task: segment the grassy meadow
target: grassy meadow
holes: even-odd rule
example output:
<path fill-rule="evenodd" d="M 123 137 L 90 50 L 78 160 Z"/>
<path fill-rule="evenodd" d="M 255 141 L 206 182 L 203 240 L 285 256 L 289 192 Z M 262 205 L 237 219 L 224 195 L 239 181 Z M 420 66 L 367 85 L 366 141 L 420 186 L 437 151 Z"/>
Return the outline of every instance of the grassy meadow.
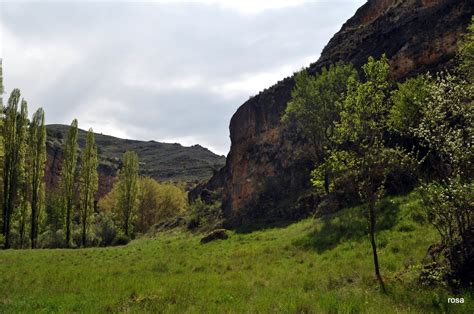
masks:
<path fill-rule="evenodd" d="M 415 193 L 405 196 L 386 198 L 380 206 L 378 239 L 381 268 L 388 290 L 388 294 L 381 293 L 373 275 L 371 248 L 365 232 L 367 224 L 360 207 L 352 208 L 323 219 L 307 219 L 298 223 L 253 231 L 239 230 L 231 232 L 230 238 L 201 245 L 199 241 L 202 235 L 180 230 L 175 230 L 135 240 L 126 246 L 118 247 L 77 249 L 9 250 L 0 252 L 0 313 L 63 312 L 100 313 L 111 312 L 234 313 L 238 312 L 333 313 L 427 313 L 438 312 L 471 313 L 474 308 L 472 293 L 464 292 L 457 297 L 464 297 L 465 304 L 447 304 L 447 298 L 455 295 L 441 287 L 424 287 L 418 282 L 419 265 L 431 243 L 437 242 L 438 234 L 425 220 Z"/>

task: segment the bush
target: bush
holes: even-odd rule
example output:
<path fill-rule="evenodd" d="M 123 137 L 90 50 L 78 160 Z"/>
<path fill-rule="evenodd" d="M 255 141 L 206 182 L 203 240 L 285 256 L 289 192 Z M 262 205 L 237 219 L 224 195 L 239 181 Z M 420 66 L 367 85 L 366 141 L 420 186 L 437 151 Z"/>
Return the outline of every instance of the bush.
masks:
<path fill-rule="evenodd" d="M 216 229 L 222 226 L 223 219 L 221 207 L 221 203 L 214 203 L 208 204 L 204 203 L 201 199 L 199 199 L 191 204 L 189 212 L 190 212 L 188 219 L 188 228 L 191 229 L 199 228 L 203 229 L 210 230 Z"/>
<path fill-rule="evenodd" d="M 47 231 L 39 235 L 38 240 L 38 248 L 61 248 L 65 247 L 65 237 L 63 231 L 64 230 L 59 230 L 55 231 L 47 230 Z"/>
<path fill-rule="evenodd" d="M 446 268 L 438 263 L 437 262 L 433 262 L 421 266 L 420 277 L 420 281 L 422 285 L 429 286 L 435 286 L 439 285 L 444 286 L 446 281 L 445 282 L 446 276 Z"/>
<path fill-rule="evenodd" d="M 105 246 L 113 245 L 112 244 L 117 235 L 117 229 L 113 220 L 111 213 L 102 212 L 94 216 L 93 228 L 96 239 L 100 242 L 96 245 Z"/>
<path fill-rule="evenodd" d="M 133 216 L 133 230 L 143 234 L 147 232 L 150 227 L 160 222 L 177 216 L 186 210 L 188 205 L 186 193 L 182 187 L 169 183 L 159 183 L 155 180 L 151 178 L 141 178 L 139 183 L 140 185 L 140 190 L 137 207 L 134 211 Z M 116 225 L 121 225 L 122 214 L 118 206 L 119 191 L 116 185 L 105 197 L 99 199 L 98 206 L 100 211 L 108 214 L 113 218 Z"/>
<path fill-rule="evenodd" d="M 114 246 L 125 245 L 129 243 L 130 242 L 130 238 L 124 234 L 119 232 L 113 241 L 112 245 Z"/>

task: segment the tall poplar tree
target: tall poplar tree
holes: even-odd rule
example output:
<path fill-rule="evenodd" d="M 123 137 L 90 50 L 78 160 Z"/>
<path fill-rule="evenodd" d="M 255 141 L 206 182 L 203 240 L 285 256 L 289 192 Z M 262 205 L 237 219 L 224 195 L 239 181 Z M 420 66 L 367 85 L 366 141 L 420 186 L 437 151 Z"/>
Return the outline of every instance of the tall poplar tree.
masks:
<path fill-rule="evenodd" d="M 27 102 L 22 99 L 20 113 L 18 120 L 17 128 L 18 136 L 18 161 L 17 165 L 19 186 L 18 191 L 19 195 L 18 202 L 18 212 L 14 215 L 17 219 L 19 228 L 20 241 L 19 245 L 22 249 L 27 239 L 28 222 L 30 210 L 30 201 L 29 203 L 30 189 L 28 183 L 29 177 L 28 164 L 27 166 L 28 145 L 27 141 L 28 137 L 28 119 Z"/>
<path fill-rule="evenodd" d="M 0 59 L 0 186 L 4 187 L 3 186 L 3 177 L 4 171 L 3 173 L 4 161 L 4 154 L 5 150 L 4 147 L 3 134 L 4 118 L 3 95 L 4 91 L 3 80 L 3 76 L 2 59 Z M 2 205 L 1 207 L 3 208 L 3 188 L 0 188 L 0 202 Z M 3 226 L 2 220 L 0 220 L 0 222 Z"/>
<path fill-rule="evenodd" d="M 123 154 L 122 168 L 119 174 L 118 190 L 119 190 L 118 204 L 121 214 L 121 219 L 123 231 L 126 236 L 130 237 L 138 203 L 138 179 L 139 163 L 137 154 L 133 151 L 128 151 Z"/>
<path fill-rule="evenodd" d="M 98 176 L 97 169 L 98 165 L 97 154 L 97 148 L 95 144 L 95 140 L 93 130 L 89 129 L 87 136 L 85 149 L 83 151 L 81 160 L 80 181 L 80 208 L 79 210 L 82 228 L 82 246 L 86 245 L 86 240 L 87 229 L 90 223 L 90 217 L 92 213 L 94 205 L 94 197 L 98 189 Z"/>
<path fill-rule="evenodd" d="M 64 158 L 62 162 L 61 169 L 60 187 L 61 187 L 63 209 L 65 210 L 65 241 L 66 246 L 71 246 L 71 227 L 75 193 L 76 166 L 77 162 L 77 155 L 78 147 L 77 143 L 78 127 L 78 123 L 76 119 L 74 119 L 71 124 L 64 146 Z"/>
<path fill-rule="evenodd" d="M 15 208 L 18 204 L 19 188 L 21 184 L 22 176 L 24 169 L 24 151 L 25 147 L 24 143 L 26 139 L 27 117 L 27 106 L 26 101 L 22 101 L 21 106 L 21 112 L 18 114 L 18 105 L 20 98 L 20 89 L 14 89 L 11 94 L 8 101 L 8 105 L 5 111 L 5 124 L 3 129 L 3 133 L 5 144 L 4 169 L 3 192 L 3 219 L 2 234 L 5 238 L 4 248 L 10 248 L 10 234 L 12 218 Z"/>
<path fill-rule="evenodd" d="M 29 131 L 28 152 L 28 156 L 29 160 L 28 164 L 29 172 L 29 178 L 28 182 L 31 198 L 31 227 L 30 231 L 31 247 L 35 249 L 38 235 L 40 210 L 44 205 L 40 203 L 45 198 L 41 196 L 44 194 L 44 185 L 42 182 L 45 172 L 46 158 L 46 133 L 45 118 L 43 109 L 39 108 L 35 113 L 32 118 Z"/>

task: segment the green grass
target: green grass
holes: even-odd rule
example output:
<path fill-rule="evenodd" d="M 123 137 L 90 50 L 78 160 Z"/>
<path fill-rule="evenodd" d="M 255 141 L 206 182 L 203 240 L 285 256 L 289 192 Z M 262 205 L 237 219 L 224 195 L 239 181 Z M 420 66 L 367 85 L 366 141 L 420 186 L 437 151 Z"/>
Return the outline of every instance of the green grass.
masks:
<path fill-rule="evenodd" d="M 390 313 L 473 312 L 473 294 L 464 293 L 465 303 L 461 305 L 447 305 L 447 298 L 453 294 L 441 288 L 423 287 L 417 282 L 417 266 L 424 256 L 429 245 L 437 240 L 436 231 L 424 222 L 416 195 L 411 195 L 386 199 L 382 205 L 378 237 L 382 272 L 388 288 L 387 296 L 380 292 L 373 275 L 370 245 L 365 234 L 365 222 L 361 208 L 348 209 L 328 218 L 315 220 L 309 219 L 280 228 L 270 228 L 249 233 L 232 233 L 229 240 L 200 245 L 200 236 L 181 231 L 161 233 L 154 238 L 139 239 L 123 247 L 64 250 L 14 250 L 0 252 L 0 313 L 23 312 L 177 312 L 208 312 L 223 313 L 227 312 L 352 313 L 364 312 L 375 313 Z"/>

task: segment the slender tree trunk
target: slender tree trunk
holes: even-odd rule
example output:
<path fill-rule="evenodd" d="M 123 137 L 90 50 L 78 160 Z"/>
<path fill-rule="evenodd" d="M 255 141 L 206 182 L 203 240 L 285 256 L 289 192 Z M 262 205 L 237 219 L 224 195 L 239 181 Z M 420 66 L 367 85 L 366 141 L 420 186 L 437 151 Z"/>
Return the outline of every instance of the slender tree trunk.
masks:
<path fill-rule="evenodd" d="M 375 273 L 377 280 L 378 280 L 383 292 L 386 293 L 386 291 L 384 283 L 380 273 L 379 265 L 375 235 L 375 226 L 376 222 L 375 215 L 375 202 L 373 197 L 372 197 L 368 204 L 369 216 L 369 235 L 373 253 L 373 257 L 374 263 Z"/>
<path fill-rule="evenodd" d="M 86 233 L 87 221 L 88 207 L 87 209 L 88 202 L 88 198 L 86 195 L 82 211 L 83 216 L 82 219 L 82 246 L 85 247 L 86 245 Z M 87 187 L 86 190 L 87 192 Z"/>
<path fill-rule="evenodd" d="M 328 195 L 330 191 L 330 179 L 329 170 L 327 169 L 325 169 L 324 178 L 324 183 L 325 193 Z"/>
<path fill-rule="evenodd" d="M 19 241 L 19 243 L 20 241 L 19 246 L 21 250 L 23 248 L 24 236 L 24 222 L 22 222 L 20 223 L 19 234 L 20 238 Z"/>
<path fill-rule="evenodd" d="M 35 194 L 37 193 L 33 192 L 31 208 L 32 209 L 31 216 L 32 214 L 31 221 L 31 231 L 30 235 L 31 241 L 31 248 L 34 249 L 36 248 L 37 230 L 37 223 L 38 225 L 37 218 L 37 199 Z"/>
<path fill-rule="evenodd" d="M 70 201 L 68 200 L 66 211 L 66 247 L 70 247 L 70 236 L 71 232 L 70 227 L 71 222 L 70 220 L 71 210 Z"/>
<path fill-rule="evenodd" d="M 126 236 L 128 237 L 129 236 L 128 232 L 129 234 L 128 228 L 129 230 L 128 226 L 129 228 L 129 216 L 128 213 L 125 217 L 124 231 Z"/>
<path fill-rule="evenodd" d="M 83 224 L 82 235 L 82 246 L 85 247 L 86 245 L 86 223 L 87 225 L 86 217 L 83 217 L 83 221 L 82 226 Z"/>
<path fill-rule="evenodd" d="M 11 221 L 11 217 L 12 211 L 14 204 L 15 198 L 12 191 L 16 191 L 16 184 L 14 184 L 13 180 L 10 180 L 10 188 L 8 192 L 8 201 L 6 205 L 4 219 L 4 229 L 5 243 L 4 247 L 5 249 L 9 249 L 11 245 L 10 233 L 11 225 L 10 227 Z"/>

